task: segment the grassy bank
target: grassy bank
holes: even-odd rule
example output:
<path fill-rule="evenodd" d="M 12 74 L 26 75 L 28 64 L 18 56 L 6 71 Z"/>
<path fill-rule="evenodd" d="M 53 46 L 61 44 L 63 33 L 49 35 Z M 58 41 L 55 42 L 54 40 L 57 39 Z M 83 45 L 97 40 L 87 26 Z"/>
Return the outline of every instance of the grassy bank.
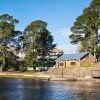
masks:
<path fill-rule="evenodd" d="M 18 78 L 27 79 L 40 80 L 44 80 L 48 81 L 50 78 L 49 77 L 45 77 L 35 76 L 29 76 L 15 75 L 0 75 L 0 78 Z M 78 81 L 89 82 L 99 82 L 100 84 L 100 79 L 92 79 L 94 78 L 89 79 L 81 78 L 76 78 L 78 79 L 74 81 Z M 73 81 L 71 80 L 65 80 L 66 82 L 69 81 Z M 55 81 L 57 81 L 56 79 Z M 52 80 L 51 79 L 51 81 L 52 81 Z M 60 80 L 59 79 L 59 81 L 60 81 Z M 63 79 L 63 81 L 64 81 L 64 80 Z"/>
<path fill-rule="evenodd" d="M 36 76 L 29 76 L 17 75 L 0 75 L 0 78 L 24 78 L 28 79 L 41 80 L 48 80 L 48 77 L 44 77 Z"/>
<path fill-rule="evenodd" d="M 33 77 L 27 76 L 15 75 L 1 75 L 0 78 L 24 78 L 28 79 L 41 80 L 48 80 L 48 78 L 44 77 L 39 77 L 35 76 Z"/>

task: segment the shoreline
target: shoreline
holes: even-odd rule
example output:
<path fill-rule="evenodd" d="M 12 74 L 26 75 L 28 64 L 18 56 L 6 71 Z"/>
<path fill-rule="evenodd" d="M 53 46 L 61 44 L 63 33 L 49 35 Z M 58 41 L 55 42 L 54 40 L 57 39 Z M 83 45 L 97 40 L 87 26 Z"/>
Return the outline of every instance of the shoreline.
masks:
<path fill-rule="evenodd" d="M 48 78 L 44 77 L 33 77 L 25 76 L 17 75 L 19 76 L 13 75 L 0 75 L 0 78 L 15 78 L 28 79 L 41 80 L 48 80 Z"/>
<path fill-rule="evenodd" d="M 38 73 L 31 73 L 27 72 L 29 73 L 25 73 L 21 72 L 23 73 L 19 72 L 21 73 L 17 72 L 1 72 L 0 74 L 0 78 L 4 78 L 2 77 L 7 78 L 25 78 L 29 79 L 42 80 L 47 80 L 51 77 L 49 75 L 45 75 L 42 73 L 36 72 Z"/>
<path fill-rule="evenodd" d="M 42 73 L 36 72 L 38 73 L 20 73 L 16 72 L 18 73 L 10 72 L 4 72 L 0 73 L 0 78 L 24 78 L 28 79 L 41 80 L 54 81 L 71 81 L 76 82 L 80 81 L 87 82 L 100 82 L 100 77 L 99 79 L 97 78 L 71 78 L 73 77 L 61 78 L 53 77 L 49 75 L 46 75 Z"/>

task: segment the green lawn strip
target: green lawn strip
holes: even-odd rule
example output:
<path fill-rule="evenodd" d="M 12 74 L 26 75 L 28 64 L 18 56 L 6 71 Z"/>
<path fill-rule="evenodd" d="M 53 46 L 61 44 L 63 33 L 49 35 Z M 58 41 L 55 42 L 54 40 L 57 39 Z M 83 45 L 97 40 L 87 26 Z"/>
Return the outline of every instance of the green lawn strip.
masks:
<path fill-rule="evenodd" d="M 38 80 L 48 80 L 48 77 L 43 77 L 33 76 L 29 76 L 17 75 L 0 75 L 0 78 L 26 78 Z"/>

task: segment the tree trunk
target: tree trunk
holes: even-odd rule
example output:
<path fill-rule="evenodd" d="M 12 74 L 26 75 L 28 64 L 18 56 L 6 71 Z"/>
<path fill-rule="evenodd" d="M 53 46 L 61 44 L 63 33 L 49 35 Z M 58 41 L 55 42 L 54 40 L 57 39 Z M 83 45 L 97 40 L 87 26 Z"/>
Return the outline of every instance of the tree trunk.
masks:
<path fill-rule="evenodd" d="M 94 29 L 96 30 L 94 36 L 95 36 L 95 40 L 93 41 L 95 41 L 94 52 L 94 56 L 97 60 L 96 50 L 97 52 L 98 44 L 98 29 Z"/>
<path fill-rule="evenodd" d="M 94 56 L 96 59 L 96 48 L 94 46 Z"/>
<path fill-rule="evenodd" d="M 98 60 L 96 52 L 98 47 L 98 30 L 97 28 L 95 34 L 96 32 L 96 41 L 95 42 L 96 46 L 94 48 L 94 57 Z"/>

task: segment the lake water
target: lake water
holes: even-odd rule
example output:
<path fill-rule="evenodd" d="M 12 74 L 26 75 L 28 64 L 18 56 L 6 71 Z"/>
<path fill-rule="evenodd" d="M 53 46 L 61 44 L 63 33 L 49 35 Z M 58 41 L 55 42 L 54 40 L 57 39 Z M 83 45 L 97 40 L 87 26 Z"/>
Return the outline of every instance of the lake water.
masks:
<path fill-rule="evenodd" d="M 46 81 L 35 81 L 32 79 L 23 79 L 7 78 L 0 78 L 0 100 L 100 100 L 100 83 L 86 82 L 62 82 Z"/>

